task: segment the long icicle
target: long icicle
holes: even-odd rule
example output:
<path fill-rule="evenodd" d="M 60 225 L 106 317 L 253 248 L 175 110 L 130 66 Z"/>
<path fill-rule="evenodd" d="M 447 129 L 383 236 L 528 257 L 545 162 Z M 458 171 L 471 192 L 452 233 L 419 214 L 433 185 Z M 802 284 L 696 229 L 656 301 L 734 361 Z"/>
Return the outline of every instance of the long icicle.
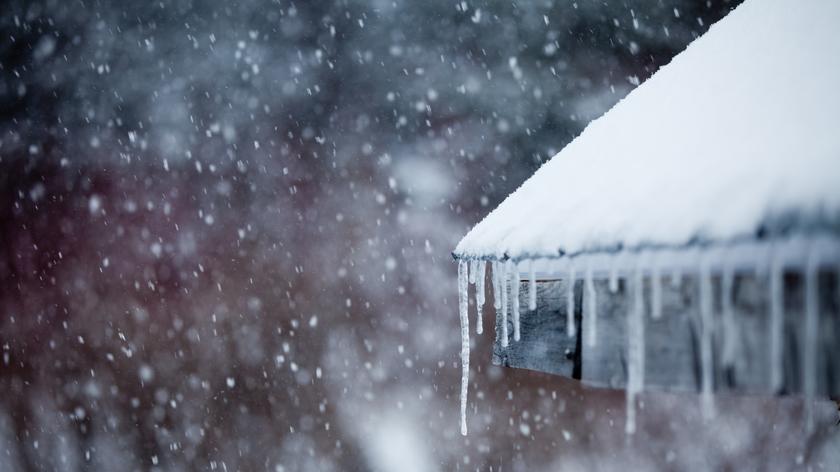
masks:
<path fill-rule="evenodd" d="M 476 326 L 476 334 L 483 334 L 483 307 L 485 303 L 485 290 L 486 262 L 478 259 L 476 267 L 476 283 L 475 281 L 477 315 Z"/>
<path fill-rule="evenodd" d="M 493 298 L 494 314 L 494 325 L 495 341 L 499 343 L 501 330 L 500 329 L 499 322 L 501 314 L 501 296 L 500 279 L 501 281 L 500 272 L 500 262 L 493 260 L 491 263 L 491 278 L 494 300 Z"/>
<path fill-rule="evenodd" d="M 627 340 L 628 376 L 626 390 L 627 415 L 625 429 L 626 434 L 633 434 L 636 430 L 636 397 L 644 386 L 644 364 L 645 358 L 644 321 L 643 278 L 641 268 L 637 266 L 633 282 L 633 305 L 627 316 Z"/>
<path fill-rule="evenodd" d="M 460 407 L 460 414 L 461 422 L 460 427 L 462 435 L 467 435 L 466 413 L 469 376 L 469 360 L 470 348 L 469 329 L 468 306 L 468 267 L 466 261 L 460 260 L 458 264 L 458 281 L 459 303 L 459 311 L 461 327 L 461 365 L 462 369 L 461 382 Z"/>
<path fill-rule="evenodd" d="M 508 323 L 508 307 L 509 303 L 508 296 L 508 281 L 509 277 L 507 268 L 509 268 L 505 262 L 500 262 L 499 264 L 500 271 L 500 275 L 501 307 L 502 314 L 501 321 L 501 336 L 502 334 L 501 344 L 502 348 L 507 348 L 509 344 Z"/>
<path fill-rule="evenodd" d="M 568 259 L 568 270 L 566 290 L 567 312 L 567 337 L 574 337 L 577 333 L 574 313 L 575 309 L 574 289 L 575 281 L 575 269 L 572 260 Z"/>
<path fill-rule="evenodd" d="M 724 346 L 723 344 L 722 364 L 725 368 L 729 368 L 733 366 L 735 361 L 737 348 L 737 341 L 739 333 L 734 314 L 733 299 L 734 271 L 732 265 L 725 261 L 722 274 L 721 297 L 721 302 L 724 328 L 723 337 Z"/>
<path fill-rule="evenodd" d="M 511 303 L 514 327 L 514 340 L 518 342 L 520 339 L 520 302 L 519 298 L 520 286 L 520 281 L 518 264 L 511 261 L 509 261 L 509 274 L 511 278 Z"/>
<path fill-rule="evenodd" d="M 711 274 L 708 257 L 704 255 L 700 264 L 699 279 L 699 289 L 701 324 L 701 340 L 700 344 L 701 358 L 701 406 L 704 419 L 711 419 L 714 415 L 713 378 L 712 337 L 713 328 L 712 285 Z"/>
<path fill-rule="evenodd" d="M 618 282 L 619 278 L 618 269 L 619 271 L 620 254 L 616 254 L 611 257 L 610 261 L 609 284 L 609 289 L 611 293 L 617 293 L 619 285 Z"/>
<path fill-rule="evenodd" d="M 660 319 L 662 315 L 662 279 L 660 267 L 658 261 L 654 259 L 652 264 L 651 277 L 651 315 L 653 319 Z"/>
<path fill-rule="evenodd" d="M 530 259 L 529 262 L 529 311 L 532 311 L 536 310 L 537 304 L 536 276 L 534 259 Z"/>
<path fill-rule="evenodd" d="M 681 287 L 683 279 L 682 269 L 680 266 L 680 261 L 676 260 L 672 271 L 670 275 L 670 280 L 671 286 L 677 288 Z"/>
<path fill-rule="evenodd" d="M 501 298 L 500 279 L 501 281 L 500 272 L 500 263 L 495 260 L 491 262 L 491 268 L 492 284 L 494 299 L 494 307 L 497 311 L 501 309 Z"/>
<path fill-rule="evenodd" d="M 781 391 L 784 382 L 782 366 L 783 360 L 783 332 L 784 284 L 783 278 L 784 274 L 782 265 L 781 256 L 778 251 L 774 251 L 771 257 L 770 280 L 770 382 L 772 391 L 777 393 Z"/>
<path fill-rule="evenodd" d="M 812 433 L 814 426 L 813 404 L 816 391 L 816 379 L 818 340 L 819 304 L 818 291 L 818 281 L 820 258 L 819 249 L 815 247 L 809 251 L 807 261 L 805 275 L 805 341 L 803 346 L 804 350 L 801 367 L 803 374 L 803 391 L 805 399 L 805 425 L 807 433 Z"/>
<path fill-rule="evenodd" d="M 593 277 L 592 263 L 587 263 L 585 273 L 585 283 L 587 303 L 587 311 L 585 315 L 587 320 L 585 332 L 587 336 L 587 346 L 594 347 L 597 343 L 597 303 L 596 292 Z"/>

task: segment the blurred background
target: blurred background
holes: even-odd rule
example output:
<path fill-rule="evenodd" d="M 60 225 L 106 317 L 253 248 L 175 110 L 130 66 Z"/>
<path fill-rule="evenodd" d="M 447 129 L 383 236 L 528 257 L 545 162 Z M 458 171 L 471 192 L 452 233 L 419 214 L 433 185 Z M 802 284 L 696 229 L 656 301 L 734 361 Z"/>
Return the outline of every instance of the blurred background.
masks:
<path fill-rule="evenodd" d="M 468 437 L 458 432 L 459 344 L 455 266 L 449 252 L 466 231 L 584 128 L 740 2 L 731 1 L 647 0 L 423 1 L 189 1 L 8 0 L 0 16 L 0 471 L 36 470 L 409 471 L 460 470 L 760 469 L 829 468 L 840 460 L 831 404 L 822 404 L 823 428 L 803 438 L 797 399 L 721 398 L 718 420 L 702 422 L 696 396 L 644 396 L 638 434 L 625 437 L 623 392 L 584 389 L 568 379 L 490 366 L 491 336 L 473 336 Z"/>

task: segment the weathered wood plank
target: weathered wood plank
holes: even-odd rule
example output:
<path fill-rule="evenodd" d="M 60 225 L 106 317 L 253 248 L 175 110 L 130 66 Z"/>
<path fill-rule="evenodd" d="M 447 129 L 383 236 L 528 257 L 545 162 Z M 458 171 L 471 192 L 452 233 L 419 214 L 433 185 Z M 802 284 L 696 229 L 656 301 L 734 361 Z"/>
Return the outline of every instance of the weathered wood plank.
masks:
<path fill-rule="evenodd" d="M 520 320 L 521 338 L 517 343 L 513 339 L 513 319 L 509 312 L 508 321 L 509 344 L 506 349 L 501 347 L 501 316 L 497 314 L 496 325 L 496 337 L 492 360 L 494 364 L 510 367 L 522 368 L 571 377 L 575 375 L 575 366 L 580 364 L 577 347 L 578 336 L 568 338 L 566 331 L 567 324 L 566 305 L 566 281 L 539 281 L 537 287 L 537 308 L 533 312 L 528 310 L 528 282 L 520 282 L 520 295 L 519 299 L 521 314 Z M 581 289 L 579 281 L 575 286 L 577 324 L 580 325 L 580 303 Z"/>
<path fill-rule="evenodd" d="M 700 378 L 698 310 L 692 305 L 689 293 L 694 285 L 686 280 L 679 288 L 663 283 L 662 294 L 662 317 L 654 321 L 649 315 L 645 317 L 645 388 L 658 387 L 673 390 L 698 390 Z M 621 389 L 626 385 L 627 371 L 627 316 L 633 305 L 632 293 L 627 282 L 622 280 L 616 293 L 611 292 L 606 281 L 595 282 L 597 301 L 597 344 L 593 347 L 584 344 L 582 351 L 582 380 L 590 385 Z M 646 303 L 646 315 L 651 313 Z"/>

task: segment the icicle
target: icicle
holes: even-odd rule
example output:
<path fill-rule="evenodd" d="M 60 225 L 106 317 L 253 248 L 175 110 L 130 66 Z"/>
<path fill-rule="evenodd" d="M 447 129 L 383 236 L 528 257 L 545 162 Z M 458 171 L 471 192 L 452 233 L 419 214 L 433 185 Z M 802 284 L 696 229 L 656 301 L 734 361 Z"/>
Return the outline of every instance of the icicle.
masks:
<path fill-rule="evenodd" d="M 462 435 L 467 435 L 466 413 L 469 376 L 469 351 L 470 347 L 468 309 L 468 267 L 466 261 L 460 260 L 458 266 L 459 311 L 461 327 L 461 364 L 462 368 L 460 406 L 461 424 L 460 426 Z"/>
<path fill-rule="evenodd" d="M 783 312 L 784 300 L 783 269 L 779 253 L 774 253 L 772 257 L 770 272 L 770 378 L 771 388 L 773 392 L 780 392 L 783 386 L 782 356 L 783 352 L 782 348 L 783 338 Z"/>
<path fill-rule="evenodd" d="M 644 387 L 645 380 L 646 348 L 645 323 L 645 315 L 644 311 L 645 307 L 643 295 L 643 277 L 641 269 L 637 269 L 637 274 L 635 300 L 635 317 L 636 321 L 635 334 L 637 341 L 637 380 L 636 385 L 637 391 L 641 391 Z"/>
<path fill-rule="evenodd" d="M 520 281 L 518 264 L 509 261 L 509 274 L 511 278 L 511 303 L 514 327 L 514 341 L 520 341 L 520 302 L 519 298 L 520 286 Z"/>
<path fill-rule="evenodd" d="M 575 269 L 572 261 L 568 260 L 568 270 L 566 290 L 567 310 L 567 335 L 573 338 L 576 334 L 576 327 L 574 314 L 575 306 L 574 292 L 575 278 Z"/>
<path fill-rule="evenodd" d="M 470 259 L 469 266 L 469 277 L 468 275 L 469 284 L 475 284 L 476 282 L 476 276 L 477 268 L 479 261 L 475 259 L 471 260 Z"/>
<path fill-rule="evenodd" d="M 670 276 L 670 281 L 673 288 L 679 288 L 682 284 L 683 275 L 682 272 L 682 268 L 679 266 L 680 262 L 679 260 L 674 261 L 674 266 Z"/>
<path fill-rule="evenodd" d="M 501 264 L 497 261 L 492 261 L 492 267 L 491 265 L 492 275 L 491 273 L 494 298 L 494 307 L 497 311 L 501 309 L 501 283 L 500 266 Z"/>
<path fill-rule="evenodd" d="M 699 289 L 701 324 L 701 341 L 700 345 L 701 357 L 701 406 L 704 419 L 711 419 L 714 414 L 713 381 L 712 336 L 713 328 L 712 285 L 710 269 L 708 261 L 705 256 L 700 265 L 699 282 Z"/>
<path fill-rule="evenodd" d="M 818 279 L 820 259 L 817 248 L 813 248 L 809 251 L 805 274 L 805 318 L 804 353 L 802 362 L 803 382 L 803 391 L 805 399 L 806 432 L 811 433 L 814 427 L 813 408 L 814 397 L 816 390 L 816 373 L 817 364 L 819 307 L 818 290 Z"/>
<path fill-rule="evenodd" d="M 630 390 L 629 385 L 626 391 L 626 415 L 625 434 L 634 434 L 636 430 L 636 406 L 635 404 L 636 392 Z"/>
<path fill-rule="evenodd" d="M 636 429 L 636 410 L 635 399 L 637 395 L 644 388 L 645 358 L 645 344 L 643 283 L 642 269 L 637 267 L 633 284 L 633 306 L 627 316 L 627 342 L 628 376 L 626 388 L 627 408 L 627 416 L 625 430 L 627 434 L 633 434 Z"/>
<path fill-rule="evenodd" d="M 618 290 L 618 275 L 619 255 L 614 255 L 611 259 L 609 278 L 609 289 L 611 293 L 616 293 Z"/>
<path fill-rule="evenodd" d="M 722 365 L 725 367 L 731 367 L 735 361 L 737 346 L 737 341 L 739 333 L 734 314 L 733 302 L 734 292 L 733 294 L 734 272 L 731 264 L 724 263 L 722 278 L 722 290 L 721 297 L 723 324 L 724 322 Z"/>
<path fill-rule="evenodd" d="M 485 301 L 485 281 L 486 261 L 478 260 L 476 267 L 476 282 L 475 282 L 477 314 L 476 327 L 476 334 L 483 334 L 483 308 Z"/>
<path fill-rule="evenodd" d="M 537 302 L 536 277 L 535 269 L 534 265 L 534 261 L 532 258 L 529 262 L 529 311 L 533 311 L 536 310 Z"/>
<path fill-rule="evenodd" d="M 660 319 L 662 315 L 662 280 L 659 263 L 654 262 L 652 266 L 651 279 L 651 314 L 653 319 Z"/>
<path fill-rule="evenodd" d="M 498 265 L 500 269 L 500 278 L 501 304 L 502 317 L 501 336 L 502 334 L 501 344 L 502 348 L 507 348 L 509 343 L 508 324 L 508 281 L 509 277 L 507 264 L 501 261 Z"/>
<path fill-rule="evenodd" d="M 585 277 L 585 283 L 587 303 L 587 311 L 585 315 L 587 320 L 586 328 L 587 342 L 588 346 L 593 347 L 597 345 L 597 303 L 595 287 L 594 285 L 592 265 L 591 262 L 586 264 Z"/>

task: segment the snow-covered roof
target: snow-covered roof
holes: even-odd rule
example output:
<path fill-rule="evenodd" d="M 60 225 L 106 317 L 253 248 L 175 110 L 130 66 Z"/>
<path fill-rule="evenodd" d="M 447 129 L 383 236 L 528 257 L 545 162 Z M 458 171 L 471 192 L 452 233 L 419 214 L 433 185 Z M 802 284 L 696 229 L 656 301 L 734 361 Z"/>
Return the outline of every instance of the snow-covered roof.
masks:
<path fill-rule="evenodd" d="M 679 246 L 695 241 L 721 242 L 753 237 L 763 230 L 828 228 L 837 233 L 840 222 L 840 0 L 747 0 L 600 118 L 590 123 L 583 133 L 550 160 L 462 239 L 455 251 L 456 257 L 517 258 L 579 253 L 620 247 Z"/>

